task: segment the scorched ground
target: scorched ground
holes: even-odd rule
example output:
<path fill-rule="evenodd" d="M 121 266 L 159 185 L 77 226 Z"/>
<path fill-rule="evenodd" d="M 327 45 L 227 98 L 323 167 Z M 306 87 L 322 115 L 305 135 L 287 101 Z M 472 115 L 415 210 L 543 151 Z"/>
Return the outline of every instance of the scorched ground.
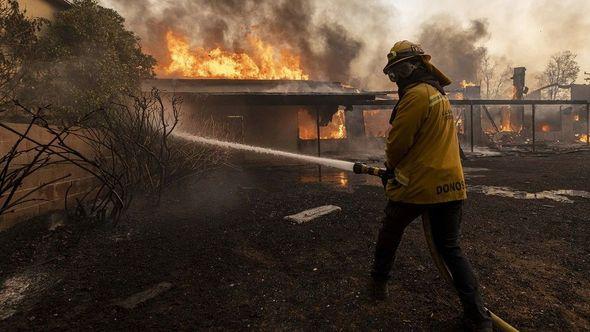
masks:
<path fill-rule="evenodd" d="M 185 184 L 168 194 L 160 210 L 138 205 L 128 218 L 116 226 L 67 225 L 49 231 L 50 222 L 21 225 L 0 235 L 1 278 L 3 282 L 0 330 L 19 329 L 170 329 L 355 330 L 377 329 L 454 330 L 459 328 L 459 303 L 435 270 L 425 245 L 420 224 L 416 222 L 408 229 L 395 264 L 391 300 L 377 307 L 366 299 L 365 289 L 375 238 L 385 201 L 381 187 L 355 184 L 355 178 L 327 172 L 321 185 L 314 180 L 315 167 L 283 166 L 220 170 L 202 182 Z M 471 193 L 467 202 L 463 227 L 463 246 L 478 273 L 487 305 L 513 325 L 524 330 L 584 330 L 590 328 L 590 258 L 589 199 L 573 197 L 574 203 L 569 204 L 543 199 L 524 200 Z M 590 152 L 557 155 L 480 158 L 467 163 L 469 185 L 505 186 L 530 192 L 557 189 L 587 190 L 590 186 Z M 339 205 L 343 211 L 297 226 L 283 220 L 283 216 L 325 204 Z M 128 310 L 116 304 L 165 282 L 172 285 Z"/>

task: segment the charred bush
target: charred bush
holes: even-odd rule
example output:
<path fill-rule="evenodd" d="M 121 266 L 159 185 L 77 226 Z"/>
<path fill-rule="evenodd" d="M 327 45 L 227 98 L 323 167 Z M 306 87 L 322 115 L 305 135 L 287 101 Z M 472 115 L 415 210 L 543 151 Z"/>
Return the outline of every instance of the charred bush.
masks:
<path fill-rule="evenodd" d="M 70 200 L 69 189 L 66 193 L 65 208 L 70 216 L 76 219 L 102 221 L 109 220 L 117 222 L 128 208 L 135 197 L 140 196 L 158 204 L 164 188 L 187 176 L 198 176 L 223 162 L 226 156 L 224 152 L 175 138 L 173 133 L 179 122 L 182 100 L 175 96 L 164 98 L 159 91 L 154 89 L 148 93 L 133 95 L 118 103 L 112 103 L 109 107 L 87 113 L 74 124 L 70 120 L 57 123 L 54 119 L 48 120 L 46 115 L 51 107 L 42 107 L 35 111 L 15 102 L 22 118 L 28 117 L 29 123 L 24 131 L 19 131 L 4 123 L 0 123 L 1 128 L 14 134 L 17 138 L 7 155 L 0 159 L 1 178 L 0 183 L 0 215 L 12 211 L 16 206 L 28 202 L 42 186 L 23 197 L 15 197 L 25 179 L 39 169 L 51 165 L 66 164 L 73 165 L 89 174 L 94 181 L 83 193 Z M 41 127 L 49 138 L 41 141 L 31 137 L 30 132 L 33 127 Z M 217 124 L 207 119 L 199 125 L 212 130 Z M 62 177 L 47 181 L 47 185 L 63 180 Z M 17 161 L 21 155 L 31 155 L 23 162 Z"/>

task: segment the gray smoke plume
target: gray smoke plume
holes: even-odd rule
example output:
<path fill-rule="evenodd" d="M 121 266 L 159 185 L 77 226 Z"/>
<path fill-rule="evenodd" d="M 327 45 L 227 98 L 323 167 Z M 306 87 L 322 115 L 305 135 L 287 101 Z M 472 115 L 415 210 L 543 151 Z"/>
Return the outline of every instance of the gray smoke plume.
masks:
<path fill-rule="evenodd" d="M 387 30 L 384 20 L 393 15 L 387 13 L 392 11 L 391 7 L 386 9 L 380 0 L 371 0 L 349 4 L 334 0 L 322 2 L 310 0 L 186 0 L 164 2 L 155 1 L 102 0 L 104 4 L 117 10 L 125 17 L 130 28 L 138 33 L 141 38 L 144 48 L 162 62 L 167 62 L 165 35 L 170 28 L 189 37 L 192 45 L 208 48 L 222 46 L 226 49 L 237 52 L 245 48 L 245 37 L 249 32 L 253 32 L 267 42 L 300 55 L 304 71 L 310 74 L 312 79 L 340 81 L 346 83 L 363 84 L 365 79 L 376 73 L 368 73 L 367 66 L 372 61 L 360 57 L 374 59 L 375 50 L 366 51 L 374 47 L 376 40 L 383 40 L 388 35 L 380 31 L 374 31 L 378 24 L 383 23 L 380 29 Z M 379 58 L 381 67 L 390 40 L 379 49 Z"/>
<path fill-rule="evenodd" d="M 483 58 L 487 51 L 486 47 L 478 46 L 476 44 L 489 36 L 487 24 L 486 20 L 472 20 L 468 28 L 464 28 L 452 18 L 445 16 L 438 16 L 433 18 L 423 25 L 419 37 L 419 41 L 427 53 L 431 54 L 433 58 L 432 62 L 436 64 L 453 82 L 453 86 L 457 86 L 461 80 L 465 80 L 475 82 L 477 78 L 477 72 Z"/>

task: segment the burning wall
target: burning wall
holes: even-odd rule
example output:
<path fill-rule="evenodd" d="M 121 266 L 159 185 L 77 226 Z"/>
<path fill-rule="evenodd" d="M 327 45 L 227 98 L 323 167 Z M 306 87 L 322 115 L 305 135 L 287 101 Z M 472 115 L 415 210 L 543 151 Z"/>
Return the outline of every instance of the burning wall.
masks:
<path fill-rule="evenodd" d="M 329 122 L 327 126 L 320 126 L 320 139 L 343 139 L 347 138 L 347 132 L 345 122 L 345 114 L 344 110 L 338 110 L 332 117 L 331 121 Z M 306 140 L 313 140 L 317 139 L 317 133 L 316 116 L 311 114 L 309 110 L 301 109 L 298 112 L 299 139 Z"/>
<path fill-rule="evenodd" d="M 317 124 L 316 111 L 319 115 L 320 139 L 327 141 L 333 141 L 324 147 L 343 145 L 349 136 L 347 126 L 354 117 L 348 118 L 343 105 L 352 105 L 376 98 L 373 94 L 361 92 L 337 83 L 295 80 L 246 80 L 224 79 L 155 79 L 143 81 L 143 89 L 148 92 L 153 87 L 179 95 L 184 101 L 181 127 L 191 133 L 191 123 L 197 123 L 203 119 L 213 119 L 220 127 L 227 128 L 232 127 L 243 133 L 242 137 L 231 136 L 235 140 L 249 144 L 275 148 L 288 151 L 300 151 L 312 147 L 311 153 L 315 153 L 317 134 Z M 220 139 L 226 139 L 230 136 L 223 135 Z"/>

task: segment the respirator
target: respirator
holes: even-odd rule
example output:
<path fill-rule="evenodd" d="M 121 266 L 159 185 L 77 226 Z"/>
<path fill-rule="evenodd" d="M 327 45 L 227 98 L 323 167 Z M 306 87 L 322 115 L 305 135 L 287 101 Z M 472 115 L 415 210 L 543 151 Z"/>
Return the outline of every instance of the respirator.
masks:
<path fill-rule="evenodd" d="M 401 79 L 405 79 L 409 77 L 418 66 L 417 65 L 407 61 L 404 61 L 391 67 L 387 74 L 389 78 L 392 82 L 397 82 Z"/>

